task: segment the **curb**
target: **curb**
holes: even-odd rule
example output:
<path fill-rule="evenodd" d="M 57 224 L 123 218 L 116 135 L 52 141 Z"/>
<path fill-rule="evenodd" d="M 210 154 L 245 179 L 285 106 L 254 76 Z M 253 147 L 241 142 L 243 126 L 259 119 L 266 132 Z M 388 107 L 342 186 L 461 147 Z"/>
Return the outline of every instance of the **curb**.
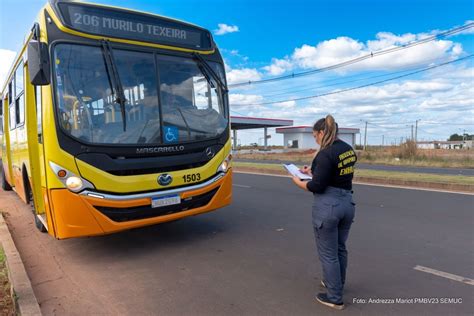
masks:
<path fill-rule="evenodd" d="M 14 243 L 9 230 L 2 214 L 0 212 L 0 241 L 3 247 L 5 253 L 9 279 L 12 285 L 12 290 L 13 290 L 17 313 L 24 316 L 42 315 L 38 302 L 32 288 L 31 282 L 24 267 L 22 260 Z"/>

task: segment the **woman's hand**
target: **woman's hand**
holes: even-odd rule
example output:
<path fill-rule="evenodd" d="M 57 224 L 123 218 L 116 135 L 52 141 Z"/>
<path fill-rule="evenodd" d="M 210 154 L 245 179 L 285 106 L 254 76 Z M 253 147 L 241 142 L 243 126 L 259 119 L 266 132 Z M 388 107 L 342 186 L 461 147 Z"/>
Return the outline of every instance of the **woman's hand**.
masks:
<path fill-rule="evenodd" d="M 300 172 L 302 172 L 303 173 L 311 176 L 312 175 L 311 172 L 311 168 L 309 166 L 305 165 L 301 170 L 300 168 Z"/>
<path fill-rule="evenodd" d="M 307 186 L 307 181 L 302 180 L 296 176 L 292 176 L 294 177 L 292 179 L 295 184 L 302 189 L 307 190 L 306 184 Z"/>

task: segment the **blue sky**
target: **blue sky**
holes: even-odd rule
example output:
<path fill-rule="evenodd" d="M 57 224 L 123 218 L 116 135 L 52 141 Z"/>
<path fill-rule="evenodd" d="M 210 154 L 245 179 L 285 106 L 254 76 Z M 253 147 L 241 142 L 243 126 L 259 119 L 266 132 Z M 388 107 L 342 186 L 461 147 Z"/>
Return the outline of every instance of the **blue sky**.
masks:
<path fill-rule="evenodd" d="M 474 20 L 474 1 L 335 1 L 276 1 L 204 1 L 127 1 L 96 0 L 98 2 L 147 11 L 192 22 L 214 31 L 224 24 L 223 28 L 233 32 L 214 36 L 222 51 L 227 65 L 229 83 L 270 78 L 276 76 L 315 69 L 360 56 L 369 52 L 405 44 L 437 31 L 446 30 Z M 391 74 L 445 62 L 474 53 L 473 27 L 468 32 L 375 59 L 356 66 L 312 76 L 231 90 L 231 107 L 234 114 L 294 119 L 296 124 L 310 124 L 330 111 L 343 126 L 363 127 L 363 121 L 369 121 L 369 143 L 380 143 L 383 134 L 386 142 L 393 142 L 409 135 L 411 123 L 420 118 L 419 139 L 444 139 L 452 133 L 467 131 L 474 133 L 473 78 L 473 60 L 447 66 L 414 76 L 328 97 L 278 104 L 258 105 L 277 100 L 287 100 L 351 87 L 372 82 L 376 80 L 389 78 Z M 17 51 L 26 32 L 44 1 L 28 0 L 0 0 L 0 52 L 6 56 L 5 51 Z M 241 132 L 239 139 L 241 143 L 258 142 L 261 136 L 259 131 Z M 5 72 L 7 57 L 1 58 L 0 75 Z M 271 143 L 281 144 L 282 139 L 279 135 L 273 137 Z"/>

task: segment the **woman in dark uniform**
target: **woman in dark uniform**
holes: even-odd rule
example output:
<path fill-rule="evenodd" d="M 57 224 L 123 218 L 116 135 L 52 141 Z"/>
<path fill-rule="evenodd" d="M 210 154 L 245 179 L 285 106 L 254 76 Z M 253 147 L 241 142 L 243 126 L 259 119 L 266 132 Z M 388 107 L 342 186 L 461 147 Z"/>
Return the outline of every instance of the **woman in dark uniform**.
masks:
<path fill-rule="evenodd" d="M 355 213 L 355 205 L 352 199 L 352 183 L 354 168 L 357 158 L 353 149 L 350 145 L 337 138 L 338 127 L 332 116 L 328 115 L 315 123 L 313 127 L 313 135 L 320 148 L 312 163 L 311 168 L 305 166 L 301 171 L 313 176 L 311 181 L 303 181 L 296 177 L 292 179 L 299 187 L 314 194 L 314 200 L 312 208 L 312 219 L 317 247 L 323 271 L 323 280 L 320 284 L 327 289 L 327 293 L 318 293 L 316 300 L 322 304 L 337 309 L 344 309 L 343 292 L 346 274 L 347 260 L 347 251 L 345 245 Z"/>

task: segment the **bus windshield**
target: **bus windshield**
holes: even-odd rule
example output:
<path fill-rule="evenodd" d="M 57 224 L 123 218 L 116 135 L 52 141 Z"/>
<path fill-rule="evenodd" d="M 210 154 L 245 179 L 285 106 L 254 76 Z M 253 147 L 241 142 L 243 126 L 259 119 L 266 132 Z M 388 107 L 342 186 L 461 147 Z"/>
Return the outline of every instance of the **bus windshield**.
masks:
<path fill-rule="evenodd" d="M 111 71 L 103 48 L 99 47 L 73 44 L 57 44 L 54 51 L 55 81 L 59 124 L 63 131 L 83 142 L 95 144 L 168 144 L 209 139 L 221 135 L 228 126 L 228 116 L 221 86 L 211 77 L 201 71 L 201 67 L 191 58 L 158 55 L 151 53 L 113 49 L 112 59 L 117 73 Z M 207 62 L 224 83 L 224 71 L 219 63 Z M 117 94 L 117 76 L 125 98 L 124 103 Z"/>

